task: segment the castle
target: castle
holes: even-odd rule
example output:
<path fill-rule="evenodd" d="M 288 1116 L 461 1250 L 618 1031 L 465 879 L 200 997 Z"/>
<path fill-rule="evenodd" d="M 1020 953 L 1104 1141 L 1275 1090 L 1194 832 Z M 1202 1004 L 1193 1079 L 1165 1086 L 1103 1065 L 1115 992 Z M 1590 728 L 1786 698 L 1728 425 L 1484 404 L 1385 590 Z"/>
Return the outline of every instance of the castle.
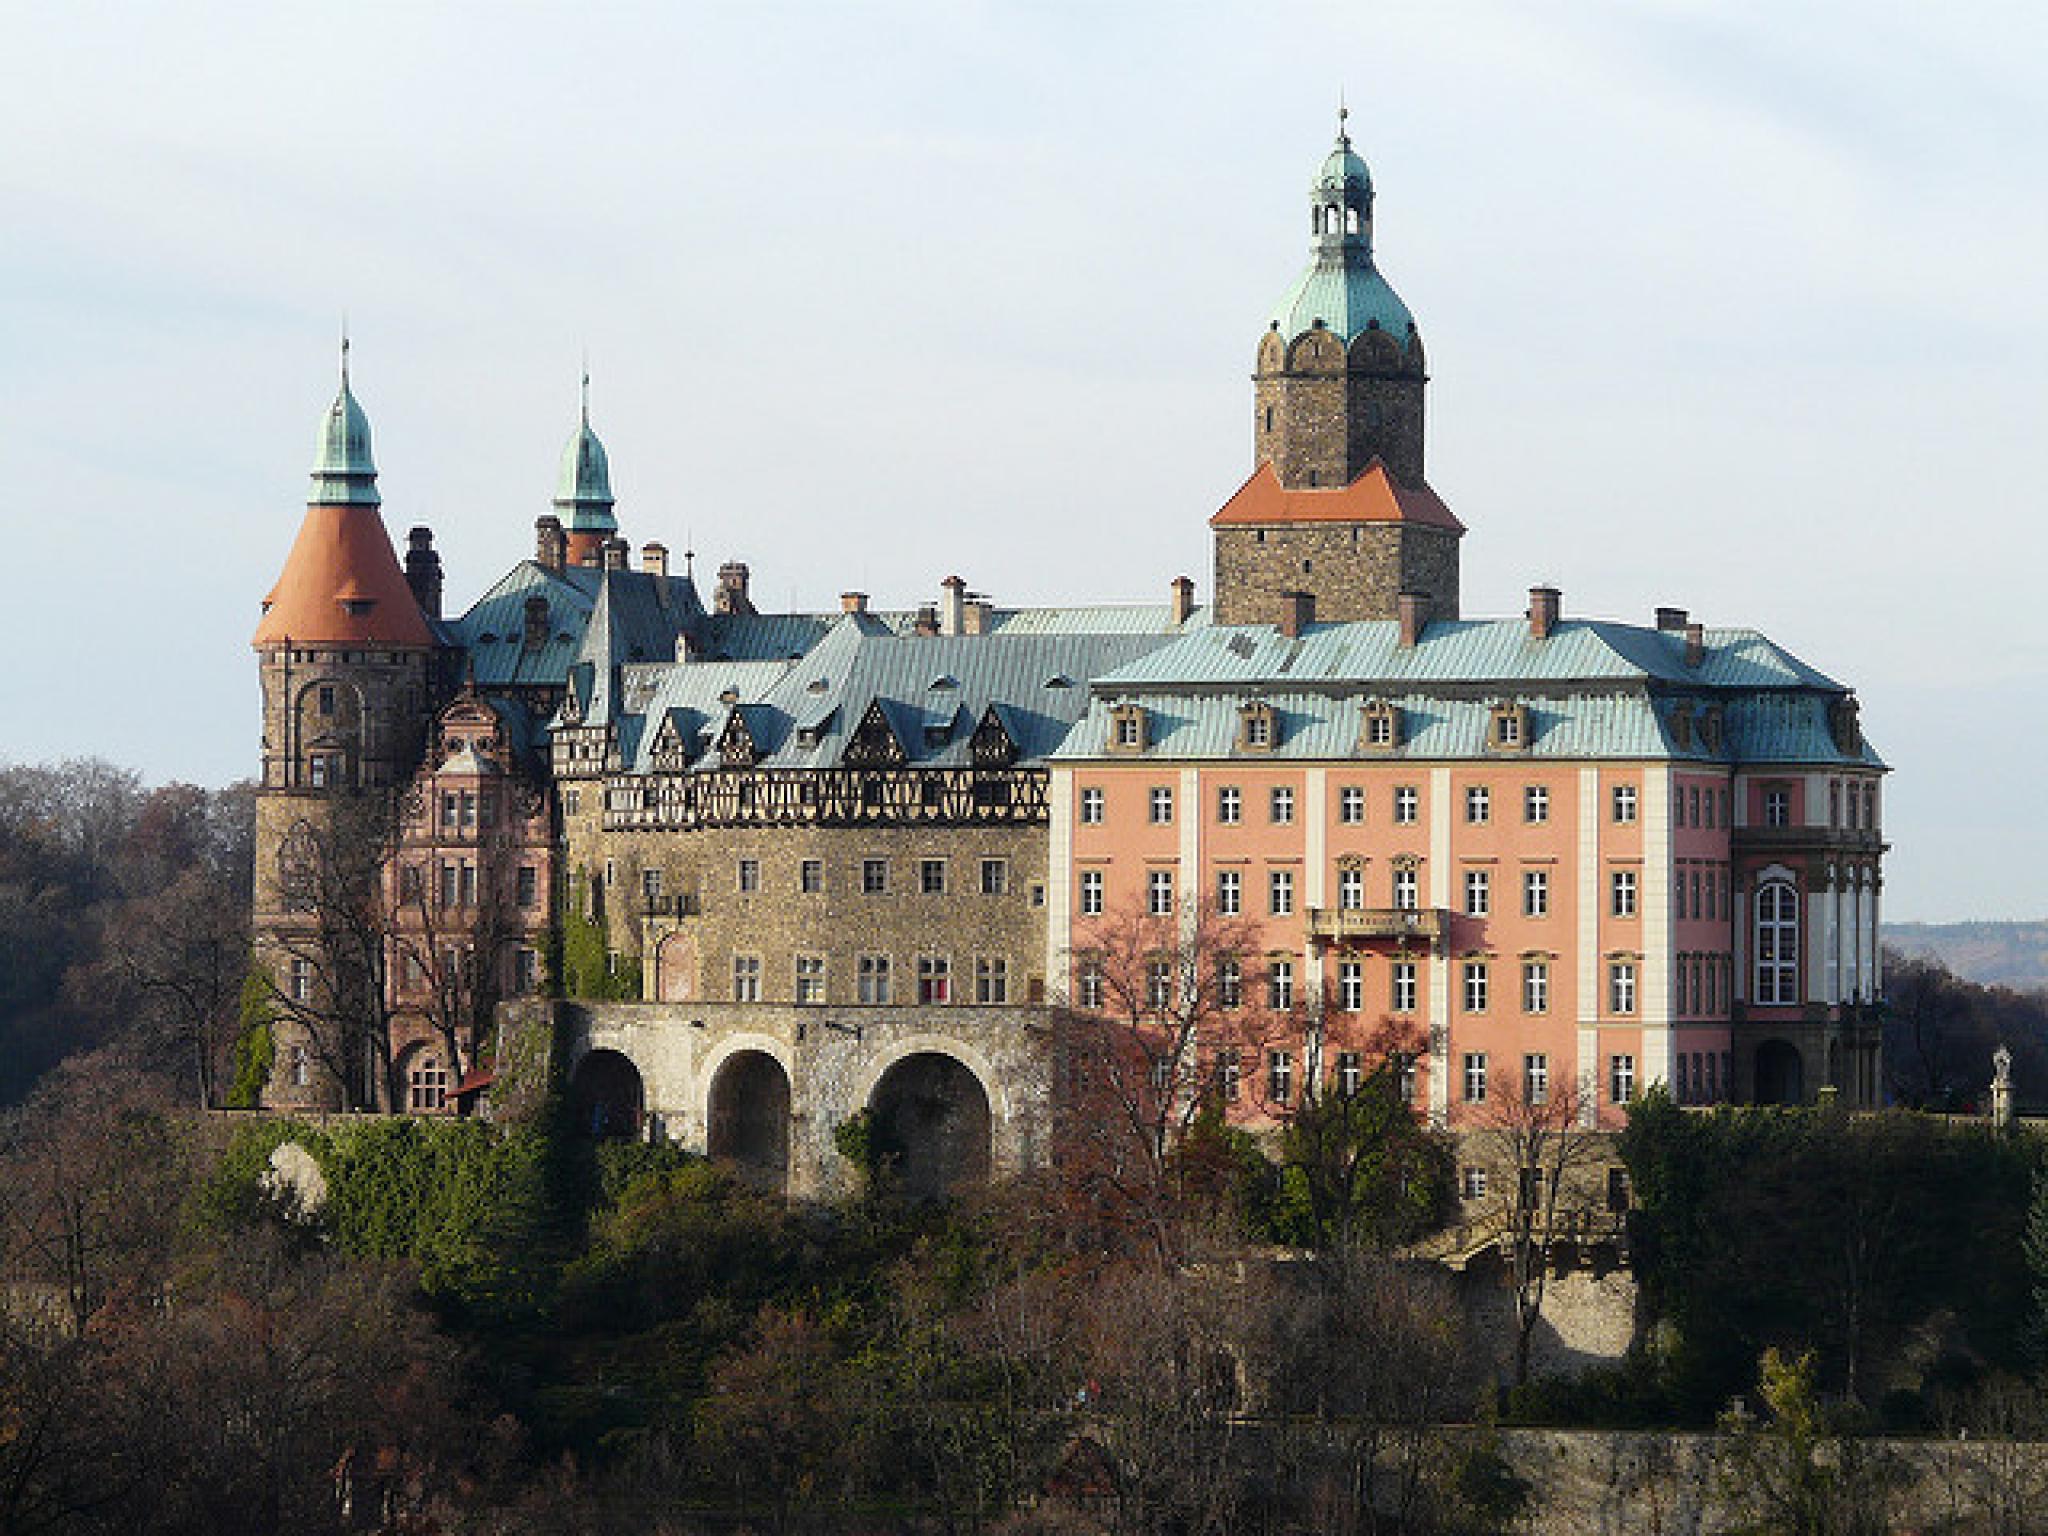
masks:
<path fill-rule="evenodd" d="M 593 1127 L 678 1138 L 794 1191 L 828 1189 L 840 1175 L 834 1131 L 863 1109 L 896 1140 L 910 1180 L 936 1187 L 1042 1161 L 1053 1136 L 1055 1019 L 1104 1006 L 1103 932 L 1127 911 L 1187 938 L 1222 920 L 1234 937 L 1213 968 L 1216 1009 L 1263 1021 L 1201 1067 L 1237 1115 L 1270 1123 L 1312 1084 L 1353 1082 L 1391 1029 L 1416 1111 L 1458 1129 L 1501 1101 L 1569 1095 L 1582 1124 L 1609 1126 L 1653 1082 L 1690 1101 L 1877 1103 L 1881 762 L 1861 736 L 1854 694 L 1751 630 L 1709 627 L 1667 607 L 1648 625 L 1578 618 L 1544 585 L 1513 618 L 1462 617 L 1458 520 L 1425 479 L 1425 357 L 1417 324 L 1374 264 L 1374 187 L 1341 125 L 1309 192 L 1310 258 L 1255 342 L 1252 476 L 1215 513 L 1211 601 L 1181 577 L 1150 606 L 1007 608 L 949 576 L 929 606 L 887 613 L 849 591 L 835 613 L 762 613 L 743 562 L 722 564 L 708 593 L 654 541 L 632 563 L 586 400 L 533 551 L 460 615 L 445 615 L 431 533 L 412 528 L 402 567 L 383 525 L 368 423 L 347 378 L 321 426 L 308 511 L 255 635 L 264 700 L 255 930 L 278 999 L 271 1104 L 453 1111 L 489 1086 L 506 1026 L 546 1019 L 569 1046 L 575 1102 Z"/>

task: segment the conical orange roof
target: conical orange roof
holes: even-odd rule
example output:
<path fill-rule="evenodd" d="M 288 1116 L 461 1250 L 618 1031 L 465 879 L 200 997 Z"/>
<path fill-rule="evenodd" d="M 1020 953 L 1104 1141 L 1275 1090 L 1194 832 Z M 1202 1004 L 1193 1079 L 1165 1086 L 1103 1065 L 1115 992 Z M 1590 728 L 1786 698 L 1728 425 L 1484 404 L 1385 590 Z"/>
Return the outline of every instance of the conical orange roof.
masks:
<path fill-rule="evenodd" d="M 431 648 L 437 643 L 402 572 L 376 505 L 310 505 L 278 582 L 269 595 L 253 643 L 362 644 Z"/>

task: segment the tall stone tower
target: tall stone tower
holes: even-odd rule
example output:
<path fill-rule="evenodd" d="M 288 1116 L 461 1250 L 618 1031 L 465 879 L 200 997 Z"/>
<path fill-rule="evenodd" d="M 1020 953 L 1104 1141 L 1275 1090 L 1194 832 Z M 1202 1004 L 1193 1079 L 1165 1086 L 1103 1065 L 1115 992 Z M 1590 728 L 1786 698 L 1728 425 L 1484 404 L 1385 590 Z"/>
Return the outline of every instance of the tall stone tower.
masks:
<path fill-rule="evenodd" d="M 1420 334 L 1408 309 L 1377 270 L 1373 258 L 1373 190 L 1369 170 L 1352 148 L 1341 113 L 1337 141 L 1311 185 L 1311 261 L 1269 315 L 1257 349 L 1254 401 L 1255 473 L 1216 517 L 1216 617 L 1223 623 L 1275 622 L 1283 608 L 1322 620 L 1395 618 L 1402 592 L 1421 595 L 1434 618 L 1456 617 L 1458 609 L 1457 541 L 1463 529 L 1425 484 L 1424 456 L 1426 372 Z"/>
<path fill-rule="evenodd" d="M 275 1102 L 318 1105 L 375 1097 L 371 1062 L 357 1059 L 363 1042 L 339 1039 L 321 1023 L 347 1010 L 339 993 L 371 984 L 338 953 L 320 902 L 332 891 L 322 870 L 337 861 L 366 867 L 375 850 L 343 846 L 376 835 L 389 800 L 418 764 L 424 727 L 434 705 L 438 640 L 395 554 L 382 520 L 368 421 L 350 389 L 345 341 L 339 393 L 321 421 L 307 512 L 254 635 L 262 697 L 262 770 L 257 799 L 254 929 L 258 961 L 269 969 L 279 995 L 276 1061 L 268 1097 Z M 439 578 L 426 530 L 414 530 L 416 563 Z"/>

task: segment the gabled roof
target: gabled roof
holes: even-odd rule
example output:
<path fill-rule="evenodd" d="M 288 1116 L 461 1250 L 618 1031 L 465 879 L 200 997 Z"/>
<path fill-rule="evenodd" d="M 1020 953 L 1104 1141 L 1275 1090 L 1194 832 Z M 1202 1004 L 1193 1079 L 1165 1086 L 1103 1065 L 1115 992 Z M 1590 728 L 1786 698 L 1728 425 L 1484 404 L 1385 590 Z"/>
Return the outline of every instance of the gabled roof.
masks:
<path fill-rule="evenodd" d="M 1407 523 L 1434 526 L 1462 534 L 1463 526 L 1427 485 L 1411 490 L 1398 485 L 1377 457 L 1348 486 L 1325 488 L 1284 488 L 1270 460 L 1263 461 L 1244 484 L 1210 519 L 1211 527 L 1285 525 L 1324 523 Z"/>

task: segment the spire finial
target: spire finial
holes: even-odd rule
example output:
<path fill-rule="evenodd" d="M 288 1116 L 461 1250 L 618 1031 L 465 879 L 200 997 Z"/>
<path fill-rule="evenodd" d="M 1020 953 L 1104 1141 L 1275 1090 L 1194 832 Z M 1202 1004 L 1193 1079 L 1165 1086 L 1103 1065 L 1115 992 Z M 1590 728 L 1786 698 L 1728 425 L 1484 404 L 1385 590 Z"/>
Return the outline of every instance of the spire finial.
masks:
<path fill-rule="evenodd" d="M 1347 129 L 1348 110 L 1343 89 L 1340 86 L 1337 136 L 1340 143 L 1349 144 Z"/>
<path fill-rule="evenodd" d="M 346 389 L 349 384 L 349 367 L 350 339 L 346 314 L 343 315 L 340 344 L 340 372 L 342 386 Z"/>
<path fill-rule="evenodd" d="M 588 425 L 589 408 L 590 376 L 588 352 L 587 347 L 583 354 L 581 377 L 581 412 L 583 424 Z"/>

